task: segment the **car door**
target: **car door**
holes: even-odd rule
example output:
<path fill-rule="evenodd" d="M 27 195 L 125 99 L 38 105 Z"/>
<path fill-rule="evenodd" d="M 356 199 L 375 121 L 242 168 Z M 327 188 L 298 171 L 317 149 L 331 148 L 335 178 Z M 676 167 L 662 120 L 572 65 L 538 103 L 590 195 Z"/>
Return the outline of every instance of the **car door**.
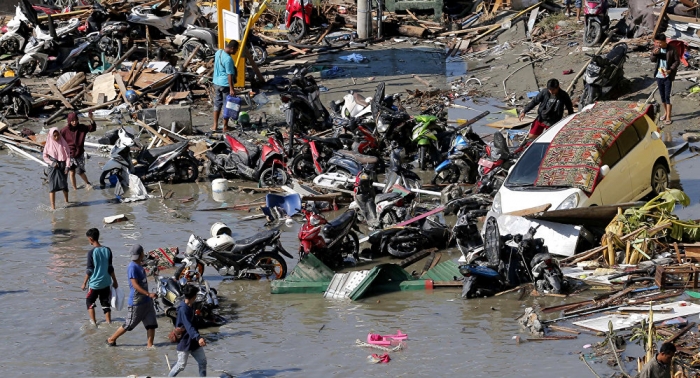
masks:
<path fill-rule="evenodd" d="M 629 194 L 625 200 L 629 201 L 636 199 L 649 185 L 651 173 L 651 167 L 643 143 L 640 143 L 643 137 L 640 137 L 634 124 L 627 127 L 620 135 L 617 139 L 616 143 L 618 144 L 621 160 L 627 168 L 630 185 Z M 647 121 L 642 117 L 634 123 L 640 123 L 640 129 Z"/>
<path fill-rule="evenodd" d="M 651 184 L 651 177 L 653 166 L 658 156 L 658 154 L 653 147 L 650 129 L 653 122 L 648 116 L 644 116 L 633 123 L 633 126 L 636 131 L 639 138 L 639 142 L 625 158 L 630 168 L 630 175 L 632 183 L 632 190 L 634 194 L 634 199 L 637 199 L 647 192 Z"/>
<path fill-rule="evenodd" d="M 610 146 L 603 156 L 602 163 L 610 167 L 610 172 L 605 176 L 600 178 L 598 183 L 594 191 L 593 196 L 598 198 L 600 202 L 599 205 L 609 205 L 624 202 L 631 197 L 630 191 L 631 185 L 628 173 L 628 169 L 626 163 L 622 158 L 617 141 Z"/>

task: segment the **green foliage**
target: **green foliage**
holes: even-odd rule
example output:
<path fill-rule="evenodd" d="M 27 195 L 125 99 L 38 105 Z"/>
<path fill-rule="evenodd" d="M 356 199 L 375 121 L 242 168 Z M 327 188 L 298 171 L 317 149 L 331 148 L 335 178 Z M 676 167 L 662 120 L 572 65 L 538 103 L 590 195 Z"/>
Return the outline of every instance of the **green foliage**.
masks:
<path fill-rule="evenodd" d="M 690 205 L 691 200 L 683 191 L 676 189 L 667 189 L 641 207 L 627 209 L 622 215 L 618 215 L 615 220 L 624 224 L 624 233 L 626 234 L 643 227 L 652 228 L 655 226 L 669 222 L 672 224 L 668 236 L 674 240 L 683 241 L 700 241 L 700 224 L 689 220 L 683 221 L 679 220 L 677 216 L 673 214 L 676 204 L 680 204 L 684 207 Z M 643 238 L 647 236 L 643 231 L 637 238 Z"/>

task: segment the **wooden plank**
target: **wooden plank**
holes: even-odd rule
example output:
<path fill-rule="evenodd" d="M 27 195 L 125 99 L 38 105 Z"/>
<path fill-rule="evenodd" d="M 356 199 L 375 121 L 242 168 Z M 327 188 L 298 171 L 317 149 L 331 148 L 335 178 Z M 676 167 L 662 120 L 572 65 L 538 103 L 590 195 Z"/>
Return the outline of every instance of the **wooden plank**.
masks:
<path fill-rule="evenodd" d="M 429 255 L 433 252 L 437 250 L 436 248 L 430 248 L 432 249 L 428 249 L 420 251 L 413 255 L 401 261 L 396 265 L 398 265 L 403 268 L 405 268 L 416 262 L 417 262 Z"/>
<path fill-rule="evenodd" d="M 74 109 L 74 106 L 65 98 L 61 92 L 54 83 L 50 82 L 47 83 L 51 90 L 54 94 L 63 104 L 65 106 L 69 109 Z"/>
<path fill-rule="evenodd" d="M 670 2 L 670 0 L 665 0 L 664 4 L 660 12 L 656 23 L 653 32 L 652 36 L 654 36 L 658 34 L 660 26 L 663 20 Z"/>
<path fill-rule="evenodd" d="M 147 130 L 156 137 L 168 145 L 173 143 L 170 139 L 158 133 L 154 128 L 147 124 L 137 119 L 136 122 Z"/>
<path fill-rule="evenodd" d="M 669 338 L 664 341 L 666 342 L 672 343 L 675 341 L 695 326 L 697 324 L 694 322 L 690 322 L 692 323 L 689 323 L 675 334 Z"/>
<path fill-rule="evenodd" d="M 437 256 L 435 251 L 434 251 L 430 253 L 430 256 L 426 261 L 420 275 L 421 276 L 427 272 L 429 270 L 433 263 L 436 257 Z"/>
<path fill-rule="evenodd" d="M 503 120 L 493 122 L 486 124 L 486 126 L 499 129 L 518 129 L 523 128 L 534 122 L 535 118 L 525 117 L 521 122 L 518 117 L 508 117 Z"/>
<path fill-rule="evenodd" d="M 122 76 L 118 74 L 115 74 L 114 77 L 120 91 L 120 94 L 125 103 L 131 105 L 131 104 L 126 95 L 127 90 L 123 80 Z"/>
<path fill-rule="evenodd" d="M 544 212 L 549 209 L 552 205 L 550 204 L 544 204 L 546 205 L 542 205 L 525 209 L 504 214 L 504 215 L 525 216 L 534 214 Z"/>

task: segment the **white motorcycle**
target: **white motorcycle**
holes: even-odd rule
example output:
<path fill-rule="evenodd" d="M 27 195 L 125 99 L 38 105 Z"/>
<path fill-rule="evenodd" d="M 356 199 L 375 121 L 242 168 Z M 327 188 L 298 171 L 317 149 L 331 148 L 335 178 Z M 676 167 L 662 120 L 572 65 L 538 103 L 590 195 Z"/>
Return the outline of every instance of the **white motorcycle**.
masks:
<path fill-rule="evenodd" d="M 342 118 L 350 119 L 351 118 L 361 119 L 366 118 L 372 118 L 372 109 L 371 104 L 374 102 L 382 107 L 391 108 L 394 106 L 394 102 L 400 98 L 399 94 L 389 96 L 385 96 L 385 83 L 381 82 L 378 85 L 373 97 L 365 97 L 359 92 L 351 90 L 341 101 L 331 101 L 331 108 L 334 113 L 340 114 Z"/>
<path fill-rule="evenodd" d="M 8 31 L 0 37 L 0 54 L 11 54 L 13 55 L 22 52 L 28 40 L 28 36 L 32 35 L 32 29 L 29 25 L 29 21 L 22 11 L 20 6 L 16 6 L 16 14 L 14 18 L 10 20 L 7 24 Z"/>
<path fill-rule="evenodd" d="M 185 0 L 182 19 L 178 24 L 174 23 L 172 17 L 175 11 L 167 12 L 160 11 L 154 7 L 140 6 L 135 6 L 127 17 L 127 21 L 134 24 L 142 25 L 146 27 L 150 26 L 157 29 L 166 36 L 172 36 L 178 34 L 189 25 L 197 25 L 202 26 L 202 14 L 195 1 L 189 0 Z M 179 0 L 178 4 L 183 4 Z"/>
<path fill-rule="evenodd" d="M 18 75 L 21 77 L 27 77 L 34 73 L 39 66 L 42 72 L 45 70 L 47 64 L 50 59 L 51 52 L 55 53 L 60 44 L 59 42 L 78 29 L 81 23 L 79 19 L 72 19 L 54 30 L 50 20 L 49 30 L 45 31 L 38 25 L 34 27 L 35 36 L 30 38 L 24 49 L 24 54 L 18 61 Z"/>

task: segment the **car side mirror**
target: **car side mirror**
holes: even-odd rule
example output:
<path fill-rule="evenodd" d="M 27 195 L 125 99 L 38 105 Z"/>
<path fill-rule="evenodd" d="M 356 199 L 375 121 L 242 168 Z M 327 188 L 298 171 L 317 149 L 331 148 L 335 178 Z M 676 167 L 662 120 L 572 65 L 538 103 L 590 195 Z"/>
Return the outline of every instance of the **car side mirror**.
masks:
<path fill-rule="evenodd" d="M 600 174 L 601 173 L 603 177 L 607 176 L 607 175 L 610 171 L 610 167 L 607 165 L 603 165 L 600 170 Z"/>
<path fill-rule="evenodd" d="M 661 137 L 660 133 L 657 131 L 653 131 L 651 134 L 652 141 L 653 140 L 659 140 Z"/>

